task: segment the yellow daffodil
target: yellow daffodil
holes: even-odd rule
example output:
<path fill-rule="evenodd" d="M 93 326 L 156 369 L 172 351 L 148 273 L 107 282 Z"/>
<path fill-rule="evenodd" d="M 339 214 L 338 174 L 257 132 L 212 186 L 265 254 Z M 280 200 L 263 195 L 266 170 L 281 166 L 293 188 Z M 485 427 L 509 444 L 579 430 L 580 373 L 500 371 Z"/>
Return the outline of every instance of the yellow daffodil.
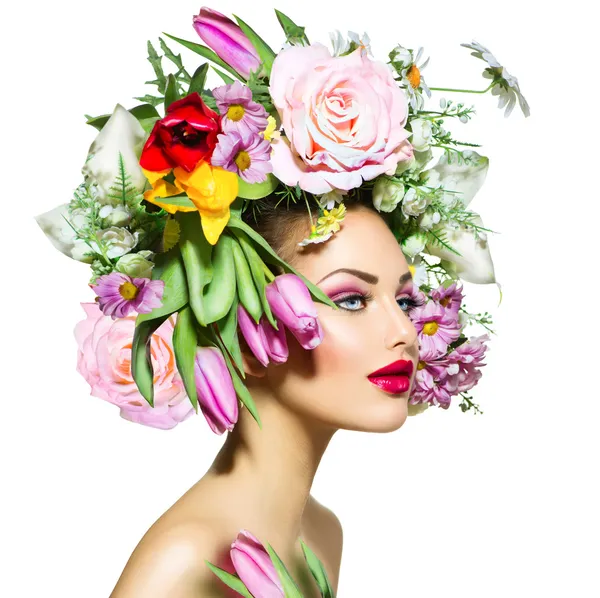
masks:
<path fill-rule="evenodd" d="M 323 216 L 319 217 L 317 221 L 316 232 L 320 235 L 325 235 L 329 233 L 334 233 L 340 231 L 340 224 L 343 220 L 346 213 L 346 206 L 342 203 L 337 207 L 336 207 L 331 210 L 323 209 Z"/>
<path fill-rule="evenodd" d="M 201 160 L 191 173 L 180 167 L 173 168 L 174 183 L 170 183 L 163 178 L 172 171 L 153 172 L 144 170 L 145 175 L 153 187 L 144 193 L 144 198 L 172 214 L 178 211 L 186 212 L 199 210 L 202 229 L 206 238 L 211 245 L 215 245 L 228 222 L 230 217 L 230 211 L 229 207 L 236 198 L 238 193 L 238 175 L 219 167 L 213 167 L 207 162 Z M 191 203 L 187 205 L 182 205 L 186 202 L 163 202 L 159 200 L 182 194 L 186 194 Z"/>

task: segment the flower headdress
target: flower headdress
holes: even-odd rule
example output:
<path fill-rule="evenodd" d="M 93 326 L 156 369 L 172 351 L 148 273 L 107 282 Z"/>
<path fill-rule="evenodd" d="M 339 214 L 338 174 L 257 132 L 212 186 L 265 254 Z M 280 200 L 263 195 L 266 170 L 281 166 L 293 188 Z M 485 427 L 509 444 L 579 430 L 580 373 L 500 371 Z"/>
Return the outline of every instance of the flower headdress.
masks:
<path fill-rule="evenodd" d="M 411 414 L 433 406 L 448 408 L 453 397 L 461 397 L 460 409 L 479 411 L 469 393 L 479 380 L 492 322 L 490 315 L 467 312 L 461 282 L 497 284 L 482 219 L 468 207 L 486 179 L 489 159 L 472 149 L 476 144 L 457 141 L 443 125 L 447 121 L 468 122 L 475 110 L 441 97 L 438 111 L 425 106 L 433 91 L 479 93 L 483 91 L 430 87 L 424 82 L 422 52 L 396 45 L 385 63 L 372 57 L 368 36 L 331 34 L 333 50 L 309 41 L 304 29 L 276 10 L 286 41 L 278 54 L 247 24 L 236 16 L 236 21 L 204 7 L 192 22 L 204 44 L 166 35 L 202 58 L 192 72 L 161 38 L 162 56 L 147 42 L 158 93 L 137 98 L 141 103 L 128 110 L 118 104 L 112 113 L 86 120 L 99 131 L 82 169 L 84 180 L 71 201 L 36 217 L 39 224 L 60 252 L 91 266 L 96 302 L 82 303 L 88 317 L 75 328 L 79 347 L 78 369 L 90 383 L 93 394 L 118 405 L 125 419 L 169 429 L 200 408 L 214 433 L 232 429 L 238 419 L 238 399 L 260 424 L 260 417 L 245 385 L 238 332 L 262 364 L 285 362 L 288 356 L 285 327 L 309 350 L 323 340 L 314 300 L 338 308 L 324 293 L 283 260 L 241 216 L 256 200 L 271 197 L 305 203 L 312 233 L 299 244 L 324 243 L 343 228 L 347 200 L 366 192 L 379 212 L 386 213 L 409 264 L 413 279 L 411 315 L 421 344 L 416 382 L 409 401 Z M 463 45 L 488 64 L 483 73 L 507 117 L 517 101 L 526 117 L 530 111 L 517 82 L 485 47 L 475 42 Z M 209 90 L 206 81 L 211 66 L 225 84 Z M 464 329 L 475 323 L 487 332 L 467 338 Z M 174 73 L 164 73 L 163 57 L 176 65 Z"/>

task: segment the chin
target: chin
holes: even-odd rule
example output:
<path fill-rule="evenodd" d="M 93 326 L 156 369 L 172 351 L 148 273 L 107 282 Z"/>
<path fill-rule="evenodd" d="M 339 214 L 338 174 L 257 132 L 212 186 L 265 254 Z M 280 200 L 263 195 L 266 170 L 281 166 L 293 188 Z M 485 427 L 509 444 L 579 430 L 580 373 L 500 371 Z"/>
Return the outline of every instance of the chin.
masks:
<path fill-rule="evenodd" d="M 386 400 L 377 404 L 371 404 L 362 411 L 361 416 L 356 418 L 350 425 L 344 427 L 352 430 L 377 433 L 388 433 L 398 430 L 405 422 L 408 416 L 408 392 L 401 396 L 396 396 L 382 397 Z"/>

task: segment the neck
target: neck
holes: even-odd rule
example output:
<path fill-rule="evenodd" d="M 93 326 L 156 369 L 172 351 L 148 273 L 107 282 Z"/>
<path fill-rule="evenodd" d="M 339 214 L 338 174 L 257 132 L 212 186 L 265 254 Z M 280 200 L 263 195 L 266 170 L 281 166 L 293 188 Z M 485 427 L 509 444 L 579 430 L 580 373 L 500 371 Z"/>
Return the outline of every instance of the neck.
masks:
<path fill-rule="evenodd" d="M 274 546 L 287 546 L 302 535 L 302 518 L 318 466 L 335 429 L 305 418 L 301 415 L 290 410 L 272 395 L 260 390 L 252 393 L 261 419 L 262 430 L 246 408 L 242 408 L 235 428 L 228 436 L 208 473 L 232 483 L 226 485 L 235 489 L 237 501 L 242 497 L 244 519 L 242 525 L 260 538 L 265 538 Z"/>

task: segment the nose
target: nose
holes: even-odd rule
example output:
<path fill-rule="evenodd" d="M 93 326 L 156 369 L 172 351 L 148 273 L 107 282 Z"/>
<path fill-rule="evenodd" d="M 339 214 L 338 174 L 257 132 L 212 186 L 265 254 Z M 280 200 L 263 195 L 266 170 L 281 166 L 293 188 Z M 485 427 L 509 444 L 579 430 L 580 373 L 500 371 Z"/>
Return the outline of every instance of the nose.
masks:
<path fill-rule="evenodd" d="M 405 350 L 410 350 L 414 346 L 418 346 L 418 334 L 414 325 L 406 312 L 399 307 L 397 302 L 394 300 L 392 305 L 386 308 L 387 316 L 385 343 L 387 349 L 393 349 L 399 345 L 404 346 Z"/>

